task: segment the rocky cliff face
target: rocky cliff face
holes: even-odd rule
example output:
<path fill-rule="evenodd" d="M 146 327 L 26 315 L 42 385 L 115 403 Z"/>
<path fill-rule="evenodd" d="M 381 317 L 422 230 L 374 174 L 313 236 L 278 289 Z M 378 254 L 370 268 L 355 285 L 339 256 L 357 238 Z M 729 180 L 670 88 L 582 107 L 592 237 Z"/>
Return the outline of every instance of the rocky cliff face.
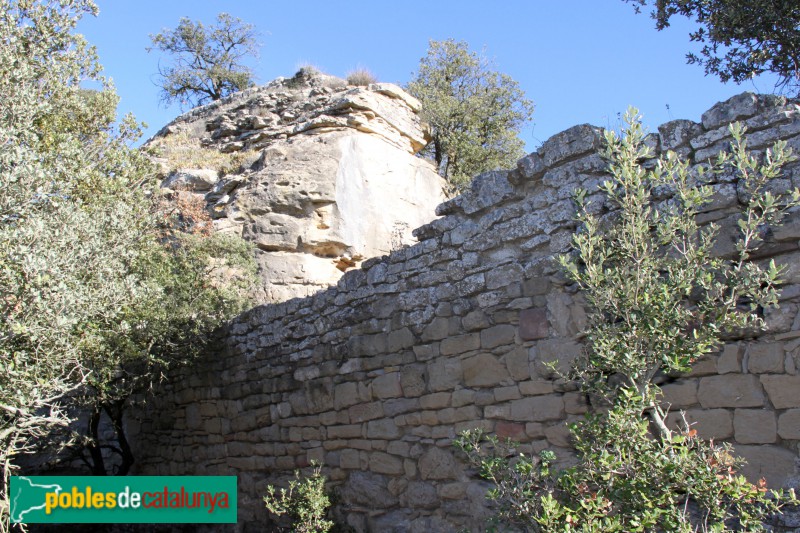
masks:
<path fill-rule="evenodd" d="M 434 219 L 435 206 L 443 200 L 443 182 L 430 164 L 414 155 L 428 142 L 428 134 L 417 114 L 420 103 L 393 84 L 379 83 L 364 87 L 349 86 L 339 78 L 302 71 L 292 79 L 278 79 L 265 86 L 250 89 L 182 115 L 147 143 L 162 168 L 164 188 L 191 195 L 211 213 L 215 230 L 237 233 L 256 244 L 263 285 L 257 297 L 264 302 L 275 302 L 308 295 L 337 282 L 343 272 L 367 258 L 383 255 L 414 241 L 411 230 Z"/>

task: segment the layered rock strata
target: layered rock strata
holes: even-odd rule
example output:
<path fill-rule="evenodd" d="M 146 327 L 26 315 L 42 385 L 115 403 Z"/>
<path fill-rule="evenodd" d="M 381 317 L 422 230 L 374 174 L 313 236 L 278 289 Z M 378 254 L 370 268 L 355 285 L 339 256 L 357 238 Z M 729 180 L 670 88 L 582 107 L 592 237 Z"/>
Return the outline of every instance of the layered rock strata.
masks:
<path fill-rule="evenodd" d="M 428 133 L 418 117 L 419 103 L 394 84 L 378 83 L 365 87 L 348 86 L 342 79 L 302 70 L 294 78 L 277 80 L 265 86 L 250 89 L 182 115 L 147 143 L 162 168 L 164 188 L 195 195 L 213 217 L 216 230 L 239 233 L 258 247 L 257 257 L 263 284 L 257 295 L 262 302 L 275 302 L 308 295 L 337 283 L 343 272 L 367 258 L 379 256 L 414 242 L 410 230 L 434 219 L 434 207 L 443 200 L 443 183 L 430 164 L 414 155 L 429 141 Z"/>

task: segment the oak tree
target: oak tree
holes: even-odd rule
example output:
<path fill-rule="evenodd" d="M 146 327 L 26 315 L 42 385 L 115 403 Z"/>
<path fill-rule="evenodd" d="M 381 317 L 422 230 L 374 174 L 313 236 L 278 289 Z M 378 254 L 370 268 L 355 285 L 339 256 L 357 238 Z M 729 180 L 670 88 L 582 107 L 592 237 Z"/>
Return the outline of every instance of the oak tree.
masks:
<path fill-rule="evenodd" d="M 534 104 L 526 99 L 518 83 L 509 76 L 493 70 L 491 62 L 469 49 L 468 44 L 450 39 L 445 41 L 430 41 L 427 57 L 421 58 L 419 70 L 408 85 L 409 92 L 421 101 L 422 106 L 421 115 L 432 127 L 432 141 L 422 153 L 432 157 L 440 174 L 456 189 L 466 187 L 475 175 L 485 171 L 512 167 L 523 154 L 524 143 L 518 136 L 522 127 L 531 119 Z"/>
<path fill-rule="evenodd" d="M 247 58 L 257 56 L 259 46 L 254 26 L 226 13 L 219 13 L 215 26 L 207 26 L 200 22 L 182 18 L 176 29 L 165 29 L 161 32 L 150 36 L 153 45 L 147 51 L 158 50 L 171 56 L 171 62 L 165 66 L 159 65 L 159 80 L 157 84 L 162 88 L 162 99 L 167 105 L 176 101 L 183 105 L 195 106 L 219 99 L 254 85 L 254 73 L 246 63 Z"/>
<path fill-rule="evenodd" d="M 794 0 L 624 0 L 634 4 L 638 12 L 644 6 L 652 6 L 651 16 L 656 22 L 656 29 L 661 30 L 669 26 L 672 17 L 678 15 L 693 19 L 699 28 L 690 33 L 690 39 L 703 45 L 698 54 L 692 53 L 687 54 L 687 62 L 703 66 L 706 73 L 718 76 L 723 82 L 732 81 L 739 83 L 765 72 L 772 72 L 779 77 L 779 88 L 790 94 L 798 94 L 800 89 L 800 4 Z"/>

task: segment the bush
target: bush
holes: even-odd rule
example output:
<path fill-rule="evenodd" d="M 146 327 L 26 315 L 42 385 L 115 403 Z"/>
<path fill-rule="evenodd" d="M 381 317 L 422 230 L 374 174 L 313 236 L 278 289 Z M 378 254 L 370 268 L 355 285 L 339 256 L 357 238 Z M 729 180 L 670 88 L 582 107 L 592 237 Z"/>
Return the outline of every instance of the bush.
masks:
<path fill-rule="evenodd" d="M 292 523 L 291 531 L 298 533 L 328 532 L 333 526 L 333 522 L 325 518 L 330 506 L 330 500 L 325 491 L 326 478 L 321 474 L 321 465 L 312 462 L 312 474 L 308 477 L 301 477 L 300 472 L 295 470 L 295 479 L 290 481 L 288 490 L 283 488 L 277 489 L 270 484 L 267 488 L 267 494 L 264 498 L 265 505 L 270 512 L 278 516 L 288 515 Z"/>
<path fill-rule="evenodd" d="M 361 67 L 348 72 L 346 79 L 348 85 L 363 86 L 367 86 L 374 83 L 377 83 L 377 78 L 369 69 Z"/>

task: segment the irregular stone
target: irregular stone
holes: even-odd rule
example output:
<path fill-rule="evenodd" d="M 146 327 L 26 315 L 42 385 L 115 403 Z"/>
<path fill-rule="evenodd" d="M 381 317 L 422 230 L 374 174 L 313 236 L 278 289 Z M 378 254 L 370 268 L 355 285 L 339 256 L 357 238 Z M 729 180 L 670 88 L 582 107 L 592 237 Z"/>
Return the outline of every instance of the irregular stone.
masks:
<path fill-rule="evenodd" d="M 514 326 L 508 325 L 498 325 L 484 330 L 480 332 L 481 348 L 486 349 L 492 349 L 501 346 L 513 343 L 516 334 Z"/>
<path fill-rule="evenodd" d="M 736 409 L 734 413 L 734 422 L 735 438 L 736 442 L 743 444 L 766 444 L 775 442 L 777 435 L 777 425 L 774 411 L 769 410 L 743 409 Z"/>
<path fill-rule="evenodd" d="M 442 355 L 446 355 L 463 354 L 480 348 L 480 335 L 476 333 L 471 333 L 464 335 L 450 337 L 442 341 L 440 347 L 440 351 Z"/>
<path fill-rule="evenodd" d="M 403 500 L 405 505 L 412 508 L 433 509 L 439 507 L 440 503 L 438 494 L 433 484 L 427 482 L 415 481 L 410 481 L 405 492 Z"/>
<path fill-rule="evenodd" d="M 702 132 L 701 125 L 689 120 L 678 119 L 666 123 L 658 127 L 659 133 L 663 150 L 675 150 L 679 147 L 688 144 L 689 140 Z"/>
<path fill-rule="evenodd" d="M 697 389 L 698 385 L 697 380 L 691 379 L 686 379 L 678 382 L 666 384 L 661 388 L 663 395 L 662 402 L 674 409 L 681 409 L 693 406 L 698 401 L 697 394 Z"/>
<path fill-rule="evenodd" d="M 760 478 L 766 479 L 767 487 L 772 488 L 784 487 L 788 479 L 794 472 L 794 466 L 796 454 L 782 447 L 775 445 L 753 445 L 735 444 L 734 449 L 735 453 L 745 459 L 746 463 L 741 470 L 742 474 L 752 483 L 757 483 Z"/>
<path fill-rule="evenodd" d="M 547 309 L 543 308 L 529 309 L 520 311 L 519 326 L 519 335 L 522 340 L 534 340 L 547 338 L 549 333 L 548 330 Z"/>
<path fill-rule="evenodd" d="M 691 429 L 697 430 L 699 437 L 707 440 L 712 439 L 726 439 L 732 437 L 734 433 L 732 413 L 728 410 L 724 409 L 691 409 L 686 411 L 670 413 L 667 418 L 667 426 L 684 432 L 687 423 Z"/>
<path fill-rule="evenodd" d="M 742 373 L 742 352 L 740 344 L 736 343 L 737 344 L 726 344 L 721 355 L 717 361 L 717 372 L 720 374 L 735 373 Z"/>
<path fill-rule="evenodd" d="M 421 396 L 425 391 L 425 367 L 421 365 L 415 365 L 413 366 L 404 366 L 400 373 L 400 381 L 403 397 L 410 398 Z"/>
<path fill-rule="evenodd" d="M 562 422 L 548 427 L 545 430 L 545 435 L 548 441 L 551 445 L 567 448 L 572 446 L 572 435 L 566 424 Z"/>
<path fill-rule="evenodd" d="M 781 414 L 778 418 L 778 435 L 783 439 L 796 440 L 800 440 L 800 409 L 790 409 Z"/>
<path fill-rule="evenodd" d="M 372 392 L 378 399 L 382 399 L 395 398 L 399 397 L 403 394 L 403 390 L 401 384 L 399 372 L 393 372 L 391 373 L 385 374 L 374 379 L 371 386 Z"/>
<path fill-rule="evenodd" d="M 479 355 L 466 359 L 462 363 L 463 375 L 464 383 L 470 387 L 484 387 L 497 385 L 510 378 L 505 366 L 494 356 L 490 354 L 479 354 Z"/>
<path fill-rule="evenodd" d="M 403 462 L 400 458 L 381 452 L 374 452 L 370 454 L 369 463 L 369 467 L 370 471 L 380 474 L 399 475 L 403 474 Z"/>
<path fill-rule="evenodd" d="M 528 350 L 521 346 L 516 348 L 512 351 L 507 353 L 503 356 L 507 369 L 512 379 L 518 382 L 526 380 L 530 378 L 530 367 L 528 357 Z"/>
<path fill-rule="evenodd" d="M 460 361 L 452 359 L 439 358 L 428 365 L 428 385 L 430 390 L 434 392 L 447 390 L 451 390 L 462 381 L 462 367 Z"/>
<path fill-rule="evenodd" d="M 384 415 L 381 403 L 374 402 L 372 403 L 368 403 L 356 405 L 348 409 L 349 418 L 353 423 L 358 423 L 382 417 Z"/>
<path fill-rule="evenodd" d="M 431 480 L 457 479 L 461 471 L 460 465 L 449 451 L 436 447 L 431 447 L 421 456 L 418 462 L 418 466 L 420 477 L 424 480 L 433 479 Z"/>
<path fill-rule="evenodd" d="M 495 427 L 495 434 L 502 439 L 510 439 L 516 441 L 520 441 L 526 438 L 526 427 L 524 423 L 504 421 L 505 420 L 497 420 Z"/>
<path fill-rule="evenodd" d="M 532 397 L 516 400 L 511 402 L 511 406 L 510 419 L 516 421 L 536 421 L 555 420 L 564 416 L 564 403 L 561 395 L 551 395 Z"/>
<path fill-rule="evenodd" d="M 770 373 L 782 373 L 784 369 L 784 352 L 782 343 L 758 343 L 748 345 L 746 351 L 747 367 L 749 372 L 757 374 Z"/>
<path fill-rule="evenodd" d="M 389 492 L 387 487 L 388 481 L 385 476 L 369 472 L 352 472 L 341 490 L 341 495 L 343 503 L 371 508 L 386 509 L 398 504 L 398 499 Z"/>
<path fill-rule="evenodd" d="M 372 439 L 376 439 L 389 440 L 397 438 L 401 436 L 401 431 L 396 425 L 393 419 L 383 419 L 379 420 L 372 420 L 367 423 L 367 438 Z"/>
<path fill-rule="evenodd" d="M 702 124 L 707 130 L 711 130 L 735 121 L 751 117 L 757 113 L 761 112 L 764 108 L 777 106 L 783 104 L 786 100 L 779 97 L 770 95 L 758 95 L 746 92 L 741 94 L 734 96 L 725 101 L 716 104 L 702 115 Z"/>
<path fill-rule="evenodd" d="M 597 149 L 602 141 L 602 129 L 586 124 L 582 124 L 568 129 L 551 137 L 543 143 L 538 152 L 545 166 L 550 167 L 554 166 L 558 163 L 579 155 L 590 152 Z"/>
<path fill-rule="evenodd" d="M 530 351 L 533 353 L 534 368 L 539 376 L 549 378 L 554 377 L 558 374 L 549 368 L 549 364 L 556 363 L 556 370 L 562 375 L 566 375 L 570 370 L 573 360 L 578 357 L 583 349 L 583 346 L 573 341 L 559 338 L 554 338 L 541 341 Z"/>
<path fill-rule="evenodd" d="M 216 170 L 210 169 L 194 169 L 182 168 L 171 173 L 161 186 L 165 188 L 176 190 L 182 190 L 195 192 L 208 191 L 219 181 L 219 174 Z"/>
<path fill-rule="evenodd" d="M 800 408 L 800 375 L 762 375 L 760 379 L 766 391 L 770 401 L 775 409 Z"/>

